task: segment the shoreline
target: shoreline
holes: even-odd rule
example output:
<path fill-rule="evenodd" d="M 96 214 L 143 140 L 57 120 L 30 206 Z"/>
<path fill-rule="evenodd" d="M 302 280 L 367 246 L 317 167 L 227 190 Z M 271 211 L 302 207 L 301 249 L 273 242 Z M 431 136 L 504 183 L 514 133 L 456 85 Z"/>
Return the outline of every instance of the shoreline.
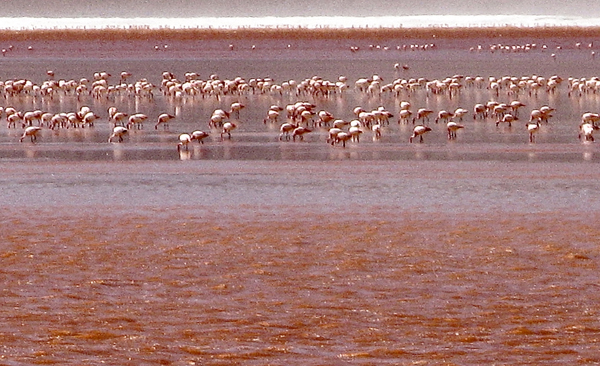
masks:
<path fill-rule="evenodd" d="M 355 40 L 366 39 L 460 39 L 483 38 L 493 39 L 514 38 L 545 38 L 552 37 L 575 38 L 587 38 L 600 37 L 600 27 L 570 26 L 547 26 L 537 27 L 515 26 L 465 27 L 425 27 L 421 28 L 385 27 L 369 27 L 335 28 L 331 27 L 313 28 L 299 26 L 295 27 L 243 27 L 232 29 L 206 27 L 190 28 L 153 28 L 142 26 L 132 26 L 127 28 L 109 27 L 105 28 L 76 28 L 52 29 L 0 30 L 0 41 L 32 41 L 36 40 L 53 41 L 127 41 L 155 39 L 184 40 L 231 40 L 254 39 L 295 39 L 300 40 L 313 39 L 351 39 Z"/>

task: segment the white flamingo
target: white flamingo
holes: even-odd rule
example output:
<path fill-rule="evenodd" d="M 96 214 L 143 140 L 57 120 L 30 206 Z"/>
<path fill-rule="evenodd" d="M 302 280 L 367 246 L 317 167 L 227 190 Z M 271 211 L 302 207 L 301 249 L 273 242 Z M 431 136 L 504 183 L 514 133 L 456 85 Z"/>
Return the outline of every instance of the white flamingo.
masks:
<path fill-rule="evenodd" d="M 84 127 L 86 124 L 88 127 L 92 127 L 94 125 L 94 121 L 100 118 L 100 116 L 99 116 L 94 113 L 90 111 L 91 112 L 86 113 L 82 119 Z"/>
<path fill-rule="evenodd" d="M 22 120 L 23 116 L 21 113 L 22 112 L 16 112 L 9 115 L 7 115 L 7 128 L 14 127 L 16 127 L 17 122 L 22 123 L 23 119 Z"/>
<path fill-rule="evenodd" d="M 308 128 L 301 126 L 297 127 L 292 131 L 292 137 L 293 141 L 295 141 L 297 135 L 300 138 L 298 139 L 302 141 L 304 137 L 304 134 L 311 132 L 312 132 L 312 130 Z"/>
<path fill-rule="evenodd" d="M 286 140 L 290 140 L 290 135 L 294 130 L 294 129 L 298 127 L 296 124 L 290 123 L 285 123 L 280 126 L 280 133 L 279 138 L 280 142 L 285 136 Z"/>
<path fill-rule="evenodd" d="M 587 112 L 582 115 L 581 120 L 582 125 L 585 124 L 590 124 L 595 125 L 599 120 L 600 122 L 600 114 L 597 113 Z"/>
<path fill-rule="evenodd" d="M 120 112 L 115 112 L 111 119 L 113 123 L 114 126 L 125 126 L 124 120 L 125 121 L 126 120 L 128 116 L 126 113 Z"/>
<path fill-rule="evenodd" d="M 469 112 L 465 109 L 461 108 L 457 108 L 454 113 L 454 117 L 459 118 L 459 121 L 462 121 L 464 116 Z"/>
<path fill-rule="evenodd" d="M 30 126 L 25 129 L 25 130 L 19 141 L 22 142 L 25 138 L 29 136 L 31 140 L 31 142 L 35 142 L 37 139 L 37 135 L 42 129 L 41 127 L 37 126 Z"/>
<path fill-rule="evenodd" d="M 332 144 L 333 146 L 337 141 L 337 137 L 339 133 L 343 132 L 343 129 L 334 127 L 329 129 L 328 134 L 327 142 Z"/>
<path fill-rule="evenodd" d="M 409 143 L 412 143 L 414 138 L 416 137 L 420 137 L 420 141 L 422 144 L 423 140 L 423 135 L 428 132 L 432 130 L 431 128 L 423 125 L 418 125 L 414 127 L 413 132 L 409 139 Z"/>
<path fill-rule="evenodd" d="M 487 115 L 487 110 L 485 105 L 483 104 L 477 103 L 479 104 L 475 104 L 473 108 L 473 119 L 477 119 L 478 117 L 482 119 L 485 119 Z"/>
<path fill-rule="evenodd" d="M 239 102 L 233 102 L 230 107 L 230 112 L 228 113 L 235 115 L 235 119 L 239 119 L 240 115 L 240 111 L 246 106 Z"/>
<path fill-rule="evenodd" d="M 318 112 L 318 116 L 319 118 L 316 122 L 315 124 L 319 126 L 328 126 L 330 122 L 334 121 L 335 119 L 332 113 L 324 110 L 322 110 Z"/>
<path fill-rule="evenodd" d="M 442 110 L 438 112 L 438 115 L 436 119 L 435 118 L 435 123 L 438 123 L 440 119 L 441 120 L 445 120 L 446 122 L 451 118 L 453 117 L 453 113 L 449 112 L 445 110 Z"/>
<path fill-rule="evenodd" d="M 399 113 L 399 116 L 398 123 L 404 122 L 407 123 L 410 118 L 412 114 L 412 113 L 410 110 L 406 109 L 401 109 Z"/>
<path fill-rule="evenodd" d="M 227 122 L 223 124 L 222 131 L 220 135 L 221 136 L 221 140 L 223 140 L 223 135 L 226 134 L 227 134 L 229 139 L 231 139 L 231 131 L 235 129 L 238 126 L 232 122 Z"/>
<path fill-rule="evenodd" d="M 381 138 L 382 132 L 381 133 L 382 128 L 380 124 L 379 123 L 371 126 L 371 129 L 374 135 L 373 136 L 374 139 L 378 139 Z"/>
<path fill-rule="evenodd" d="M 221 109 L 216 109 L 212 114 L 209 123 L 209 127 L 213 126 L 216 127 L 223 126 L 225 122 L 229 117 L 229 113 Z"/>
<path fill-rule="evenodd" d="M 115 138 L 119 139 L 118 140 L 118 142 L 123 142 L 123 136 L 128 133 L 128 129 L 122 126 L 117 126 L 113 128 L 113 132 L 111 135 L 108 140 L 109 144 Z"/>
<path fill-rule="evenodd" d="M 342 131 L 338 133 L 337 133 L 335 141 L 335 143 L 339 143 L 341 142 L 343 147 L 345 148 L 346 142 L 352 138 L 352 136 L 351 134 L 347 132 Z M 332 145 L 334 144 L 333 142 Z"/>
<path fill-rule="evenodd" d="M 149 117 L 146 115 L 141 113 L 137 113 L 135 114 L 130 116 L 128 120 L 127 128 L 135 127 L 138 129 L 142 129 L 143 127 L 143 122 Z"/>
<path fill-rule="evenodd" d="M 582 136 L 584 139 L 584 141 L 595 141 L 594 137 L 593 136 L 594 131 L 600 129 L 600 127 L 596 126 L 592 123 L 584 123 L 580 125 L 580 129 L 578 137 L 581 141 Z"/>
<path fill-rule="evenodd" d="M 199 143 L 204 144 L 203 139 L 209 136 L 210 135 L 206 132 L 198 130 L 191 132 L 191 140 L 197 140 Z"/>
<path fill-rule="evenodd" d="M 191 134 L 183 133 L 179 135 L 179 142 L 177 145 L 177 150 L 179 151 L 183 148 L 185 147 L 186 151 L 189 149 L 188 146 L 192 139 L 190 135 Z"/>
<path fill-rule="evenodd" d="M 356 126 L 351 126 L 348 131 L 348 132 L 351 136 L 351 140 L 354 142 L 359 142 L 360 138 L 360 136 L 363 132 L 360 127 Z"/>
<path fill-rule="evenodd" d="M 496 122 L 496 126 L 497 126 L 501 123 L 508 123 L 508 126 L 511 127 L 512 122 L 513 122 L 519 119 L 511 114 L 505 114 L 503 117 Z"/>
<path fill-rule="evenodd" d="M 538 132 L 540 128 L 540 124 L 539 121 L 534 122 L 536 123 L 531 122 L 526 124 L 526 126 L 529 136 L 529 142 L 533 143 L 534 141 L 534 135 Z"/>
<path fill-rule="evenodd" d="M 434 113 L 434 111 L 426 108 L 422 108 L 418 109 L 416 117 L 413 120 L 413 124 L 417 121 L 423 120 L 421 121 L 425 122 L 425 120 L 429 121 L 429 116 Z"/>
<path fill-rule="evenodd" d="M 447 124 L 448 135 L 448 139 L 451 140 L 456 139 L 458 130 L 464 128 L 464 125 L 459 124 L 454 121 L 449 121 Z"/>
<path fill-rule="evenodd" d="M 174 120 L 175 116 L 167 113 L 163 113 L 158 116 L 157 122 L 154 127 L 155 127 L 155 130 L 159 128 L 157 127 L 162 124 L 163 125 L 163 129 L 166 130 L 169 128 L 169 123 L 173 118 Z"/>
<path fill-rule="evenodd" d="M 269 109 L 267 113 L 267 117 L 263 120 L 263 123 L 271 122 L 272 123 L 277 123 L 279 118 L 280 112 L 280 111 L 272 109 Z"/>

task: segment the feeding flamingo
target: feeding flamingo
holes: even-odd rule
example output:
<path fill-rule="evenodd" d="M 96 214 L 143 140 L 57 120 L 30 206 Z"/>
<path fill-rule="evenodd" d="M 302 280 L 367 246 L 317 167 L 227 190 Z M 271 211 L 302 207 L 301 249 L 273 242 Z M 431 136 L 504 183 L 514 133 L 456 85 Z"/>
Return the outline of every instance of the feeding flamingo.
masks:
<path fill-rule="evenodd" d="M 203 131 L 198 130 L 191 132 L 191 141 L 196 140 L 200 143 L 203 144 L 203 139 L 209 136 L 209 134 Z"/>
<path fill-rule="evenodd" d="M 183 133 L 179 135 L 179 142 L 177 145 L 177 150 L 180 151 L 184 146 L 186 150 L 190 149 L 188 147 L 188 145 L 192 140 L 191 136 L 190 135 L 186 133 Z"/>
<path fill-rule="evenodd" d="M 580 139 L 581 139 L 583 135 L 585 141 L 595 141 L 593 134 L 594 131 L 600 129 L 600 127 L 596 126 L 592 123 L 584 123 L 580 125 L 580 129 L 578 137 Z"/>
<path fill-rule="evenodd" d="M 22 136 L 21 136 L 19 141 L 22 142 L 25 137 L 29 136 L 31 140 L 31 142 L 35 142 L 37 139 L 37 135 L 42 129 L 41 127 L 37 126 L 31 126 L 26 128 Z"/>
<path fill-rule="evenodd" d="M 418 125 L 414 127 L 413 132 L 409 139 L 409 143 L 412 143 L 414 138 L 416 137 L 420 137 L 420 141 L 422 144 L 423 140 L 423 135 L 428 132 L 432 130 L 431 128 L 423 125 Z"/>
<path fill-rule="evenodd" d="M 458 130 L 464 128 L 464 125 L 459 124 L 453 121 L 449 121 L 447 124 L 448 138 L 450 140 L 456 139 Z"/>
<path fill-rule="evenodd" d="M 223 126 L 222 131 L 220 137 L 221 135 L 221 140 L 223 140 L 223 135 L 226 134 L 227 134 L 229 139 L 231 139 L 231 131 L 235 129 L 238 126 L 232 122 L 227 122 L 223 124 Z"/>
<path fill-rule="evenodd" d="M 117 126 L 113 128 L 113 132 L 111 135 L 108 140 L 109 144 L 113 140 L 111 139 L 118 138 L 118 142 L 123 142 L 123 136 L 128 133 L 128 129 L 122 126 Z"/>
<path fill-rule="evenodd" d="M 158 116 L 157 122 L 155 125 L 155 130 L 159 128 L 157 127 L 162 124 L 163 125 L 163 129 L 166 130 L 169 128 L 169 121 L 175 118 L 175 116 L 167 113 L 163 113 Z"/>
<path fill-rule="evenodd" d="M 303 140 L 304 136 L 304 134 L 311 132 L 312 132 L 312 130 L 308 128 L 302 126 L 296 127 L 292 132 L 292 138 L 294 142 L 297 135 L 299 138 L 299 140 Z"/>

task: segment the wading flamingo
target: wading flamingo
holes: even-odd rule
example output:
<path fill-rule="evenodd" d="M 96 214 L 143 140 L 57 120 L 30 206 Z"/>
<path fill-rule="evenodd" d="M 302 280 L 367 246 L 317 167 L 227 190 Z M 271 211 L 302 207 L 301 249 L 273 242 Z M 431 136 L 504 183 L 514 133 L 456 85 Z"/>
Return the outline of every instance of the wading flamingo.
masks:
<path fill-rule="evenodd" d="M 189 150 L 188 145 L 192 140 L 190 135 L 186 133 L 183 133 L 179 135 L 179 142 L 177 145 L 177 150 L 180 151 L 184 146 L 187 152 L 188 148 Z"/>
<path fill-rule="evenodd" d="M 584 139 L 584 141 L 595 141 L 594 137 L 593 136 L 594 131 L 600 129 L 600 127 L 596 126 L 592 123 L 584 123 L 580 125 L 580 129 L 578 137 L 581 141 L 582 136 Z"/>
<path fill-rule="evenodd" d="M 280 142 L 285 136 L 286 141 L 290 139 L 290 133 L 294 131 L 294 129 L 298 127 L 296 124 L 290 123 L 285 123 L 280 126 L 280 133 L 279 138 Z"/>
<path fill-rule="evenodd" d="M 209 136 L 209 134 L 203 131 L 198 130 L 191 132 L 191 141 L 196 140 L 200 143 L 203 144 L 203 139 Z"/>
<path fill-rule="evenodd" d="M 418 125 L 414 127 L 413 132 L 409 139 L 409 143 L 412 143 L 414 138 L 416 137 L 420 137 L 420 143 L 424 142 L 423 141 L 423 135 L 428 132 L 432 130 L 431 128 L 423 125 Z"/>
<path fill-rule="evenodd" d="M 464 126 L 453 121 L 449 121 L 447 124 L 448 138 L 450 140 L 456 139 L 458 130 L 464 128 Z"/>
<path fill-rule="evenodd" d="M 346 142 L 352 138 L 351 134 L 350 134 L 347 132 L 342 131 L 336 134 L 335 144 L 341 142 L 343 147 L 345 148 Z M 334 144 L 333 142 L 332 145 Z"/>
<path fill-rule="evenodd" d="M 175 118 L 175 116 L 167 113 L 163 113 L 158 116 L 157 122 L 155 125 L 155 130 L 159 128 L 157 127 L 162 124 L 163 125 L 163 129 L 166 130 L 169 128 L 169 121 Z"/>
<path fill-rule="evenodd" d="M 128 133 L 128 129 L 122 126 L 117 126 L 113 128 L 113 132 L 109 138 L 108 141 L 109 143 L 112 142 L 112 139 L 117 138 L 118 140 L 118 142 L 123 142 L 123 136 Z"/>
<path fill-rule="evenodd" d="M 511 114 L 505 114 L 503 117 L 496 122 L 496 126 L 497 126 L 501 123 L 508 123 L 508 126 L 511 127 L 511 123 L 519 119 Z"/>
<path fill-rule="evenodd" d="M 223 135 L 226 134 L 227 134 L 229 139 L 231 139 L 231 131 L 235 129 L 237 127 L 236 124 L 235 124 L 231 122 L 227 122 L 223 124 L 223 126 L 222 131 L 220 135 L 221 136 L 221 140 L 223 140 Z"/>
<path fill-rule="evenodd" d="M 529 142 L 533 143 L 534 141 L 534 135 L 539 131 L 540 127 L 539 121 L 534 122 L 536 123 L 531 122 L 526 124 L 527 129 L 529 134 Z"/>
<path fill-rule="evenodd" d="M 42 129 L 41 127 L 37 126 L 31 126 L 26 128 L 22 136 L 21 136 L 19 141 L 22 142 L 24 138 L 28 137 L 29 136 L 31 140 L 31 142 L 35 142 L 37 139 L 37 135 Z"/>
<path fill-rule="evenodd" d="M 298 139 L 302 141 L 304 137 L 304 134 L 311 132 L 312 132 L 312 130 L 308 128 L 301 126 L 297 127 L 292 131 L 292 137 L 293 141 L 295 141 L 297 135 L 300 138 Z"/>

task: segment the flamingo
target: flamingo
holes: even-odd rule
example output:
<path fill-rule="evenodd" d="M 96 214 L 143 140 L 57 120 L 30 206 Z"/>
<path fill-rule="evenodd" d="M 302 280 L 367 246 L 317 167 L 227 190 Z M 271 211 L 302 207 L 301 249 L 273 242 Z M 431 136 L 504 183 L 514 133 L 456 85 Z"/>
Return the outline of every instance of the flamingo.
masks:
<path fill-rule="evenodd" d="M 111 119 L 112 119 L 114 126 L 118 126 L 119 125 L 124 126 L 124 121 L 128 116 L 128 115 L 122 112 L 115 112 Z"/>
<path fill-rule="evenodd" d="M 592 123 L 584 123 L 580 125 L 580 129 L 578 137 L 580 139 L 581 139 L 583 135 L 585 141 L 595 141 L 593 134 L 594 131 L 600 129 L 600 127 L 596 126 Z"/>
<path fill-rule="evenodd" d="M 371 129 L 374 135 L 373 138 L 376 139 L 382 138 L 381 137 L 381 133 L 382 135 L 381 129 L 382 129 L 380 124 L 379 123 L 371 126 Z"/>
<path fill-rule="evenodd" d="M 352 135 L 347 132 L 342 131 L 338 133 L 337 133 L 336 137 L 335 142 L 336 143 L 342 142 L 343 147 L 345 148 L 346 142 L 351 139 Z M 333 142 L 332 145 L 334 144 Z"/>
<path fill-rule="evenodd" d="M 31 142 L 35 142 L 37 139 L 37 135 L 42 129 L 41 127 L 37 126 L 31 126 L 26 128 L 22 136 L 21 136 L 19 141 L 22 142 L 25 137 L 29 136 L 31 140 Z"/>
<path fill-rule="evenodd" d="M 135 114 L 130 116 L 128 120 L 127 128 L 136 127 L 138 128 L 136 129 L 141 129 L 143 126 L 143 122 L 149 117 L 146 115 L 141 113 L 137 113 Z"/>
<path fill-rule="evenodd" d="M 412 114 L 412 113 L 410 110 L 406 109 L 401 109 L 399 113 L 399 116 L 398 123 L 401 123 L 403 120 L 406 124 L 407 123 L 410 118 Z"/>
<path fill-rule="evenodd" d="M 531 122 L 526 124 L 527 129 L 529 134 L 529 142 L 533 143 L 534 141 L 534 134 L 538 132 L 540 127 L 539 121 L 534 122 L 536 123 L 531 123 Z"/>
<path fill-rule="evenodd" d="M 351 137 L 351 140 L 355 142 L 359 142 L 360 138 L 360 134 L 364 133 L 363 132 L 360 127 L 356 126 L 351 126 L 348 131 Z"/>
<path fill-rule="evenodd" d="M 312 130 L 308 128 L 302 126 L 296 127 L 292 132 L 292 138 L 294 142 L 297 135 L 299 138 L 299 140 L 303 140 L 303 135 L 307 133 L 312 132 Z"/>
<path fill-rule="evenodd" d="M 486 111 L 486 106 L 483 104 L 477 103 L 473 108 L 473 118 L 474 120 L 478 118 L 476 117 L 480 117 L 481 119 L 485 119 L 487 114 Z"/>
<path fill-rule="evenodd" d="M 113 106 L 112 106 L 107 109 L 108 115 L 108 120 L 110 121 L 118 111 L 117 107 Z"/>
<path fill-rule="evenodd" d="M 198 130 L 191 132 L 191 141 L 196 140 L 200 143 L 203 144 L 203 139 L 209 136 L 209 134 L 203 131 Z"/>
<path fill-rule="evenodd" d="M 464 125 L 459 124 L 453 121 L 449 121 L 447 124 L 448 135 L 448 139 L 451 140 L 456 139 L 458 130 L 464 128 Z"/>
<path fill-rule="evenodd" d="M 332 144 L 333 145 L 338 141 L 337 137 L 339 133 L 343 132 L 343 130 L 339 128 L 334 127 L 329 129 L 328 134 L 327 142 Z"/>
<path fill-rule="evenodd" d="M 330 122 L 334 121 L 335 119 L 332 113 L 324 110 L 322 110 L 318 112 L 319 119 L 315 122 L 315 125 L 322 126 L 328 126 Z"/>
<path fill-rule="evenodd" d="M 517 116 L 517 115 L 519 108 L 526 106 L 525 104 L 517 100 L 513 100 L 515 101 L 510 102 L 510 108 L 511 108 L 514 115 Z"/>
<path fill-rule="evenodd" d="M 409 139 L 409 143 L 412 143 L 414 138 L 418 136 L 419 138 L 420 136 L 420 141 L 422 144 L 423 140 L 423 135 L 428 132 L 432 130 L 431 128 L 423 125 L 418 125 L 414 127 L 413 132 Z"/>
<path fill-rule="evenodd" d="M 179 142 L 177 145 L 177 150 L 180 151 L 184 146 L 187 152 L 188 149 L 188 145 L 192 140 L 192 139 L 190 135 L 191 134 L 183 133 L 179 135 Z"/>
<path fill-rule="evenodd" d="M 267 113 L 267 116 L 264 120 L 263 118 L 263 123 L 267 124 L 267 121 L 274 123 L 276 123 L 278 120 L 280 113 L 279 111 L 273 109 L 269 109 Z"/>
<path fill-rule="evenodd" d="M 540 120 L 546 122 L 546 124 L 551 116 L 552 118 L 551 111 L 552 113 L 555 109 L 548 106 L 543 106 L 539 108 L 540 113 L 541 111 L 541 116 Z"/>
<path fill-rule="evenodd" d="M 221 135 L 221 140 L 223 140 L 223 135 L 226 134 L 227 134 L 229 139 L 231 139 L 231 131 L 235 129 L 238 126 L 232 122 L 227 122 L 223 124 L 223 126 L 222 131 L 220 137 Z"/>
<path fill-rule="evenodd" d="M 443 110 L 442 110 L 438 112 L 438 116 L 435 120 L 435 124 L 439 122 L 439 120 L 443 120 L 448 121 L 452 116 L 453 118 L 453 113 Z"/>
<path fill-rule="evenodd" d="M 501 123 L 508 123 L 508 126 L 511 127 L 511 123 L 519 119 L 511 114 L 505 114 L 503 117 L 496 122 L 496 126 L 497 126 Z"/>
<path fill-rule="evenodd" d="M 597 113 L 587 112 L 583 114 L 581 120 L 582 121 L 582 125 L 585 124 L 589 123 L 593 125 L 595 125 L 596 122 L 600 121 L 600 114 Z"/>
<path fill-rule="evenodd" d="M 90 127 L 91 127 L 95 124 L 94 123 L 95 120 L 100 118 L 100 116 L 99 116 L 94 113 L 90 111 L 91 112 L 86 113 L 83 118 L 83 122 L 84 126 L 87 125 Z"/>
<path fill-rule="evenodd" d="M 420 108 L 419 110 L 418 108 L 417 114 L 415 118 L 413 118 L 413 123 L 414 125 L 415 121 L 423 120 L 424 123 L 426 119 L 428 122 L 429 120 L 429 116 L 435 111 L 425 108 Z"/>
<path fill-rule="evenodd" d="M 167 130 L 169 126 L 169 121 L 175 118 L 175 116 L 167 113 L 163 113 L 158 116 L 157 122 L 155 125 L 155 130 L 159 128 L 157 127 L 162 124 L 164 130 Z"/>
<path fill-rule="evenodd" d="M 230 114 L 234 114 L 236 117 L 236 119 L 239 119 L 240 115 L 240 110 L 244 108 L 246 106 L 239 102 L 233 102 L 230 107 Z"/>
<path fill-rule="evenodd" d="M 7 128 L 10 128 L 11 126 L 16 127 L 16 123 L 19 122 L 23 123 L 22 121 L 23 115 L 20 113 L 22 112 L 15 112 L 15 113 L 8 115 L 7 116 Z"/>
<path fill-rule="evenodd" d="M 462 121 L 464 116 L 469 112 L 465 109 L 461 108 L 457 108 L 454 113 L 454 117 L 460 118 L 458 119 L 461 121 Z"/>
<path fill-rule="evenodd" d="M 113 132 L 111 135 L 108 140 L 109 143 L 113 141 L 111 140 L 114 138 L 118 138 L 118 142 L 123 142 L 123 136 L 128 133 L 128 129 L 122 126 L 117 126 L 113 128 Z"/>
<path fill-rule="evenodd" d="M 212 114 L 209 123 L 209 127 L 212 126 L 216 127 L 221 126 L 223 126 L 224 121 L 228 118 L 229 118 L 229 113 L 221 109 L 216 109 Z"/>
<path fill-rule="evenodd" d="M 280 126 L 280 133 L 279 138 L 280 142 L 285 136 L 286 140 L 290 140 L 290 133 L 299 126 L 298 125 L 291 123 L 285 123 Z"/>

